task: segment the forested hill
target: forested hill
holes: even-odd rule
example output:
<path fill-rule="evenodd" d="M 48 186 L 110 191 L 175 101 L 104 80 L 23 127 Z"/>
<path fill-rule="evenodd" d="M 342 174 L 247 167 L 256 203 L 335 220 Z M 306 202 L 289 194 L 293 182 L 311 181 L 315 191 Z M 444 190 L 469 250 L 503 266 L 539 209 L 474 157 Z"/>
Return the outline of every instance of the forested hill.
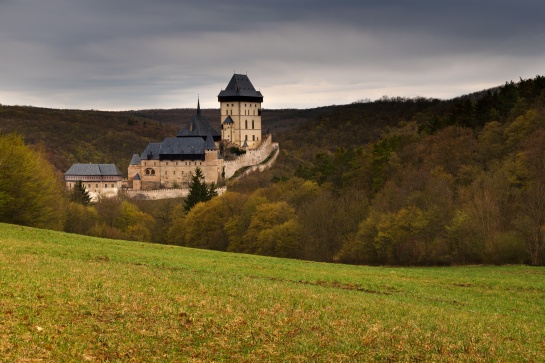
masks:
<path fill-rule="evenodd" d="M 158 142 L 177 133 L 195 113 L 196 109 L 147 110 L 116 112 L 85 110 L 62 110 L 23 106 L 0 106 L 0 132 L 5 134 L 15 132 L 23 136 L 27 144 L 40 149 L 46 153 L 47 158 L 60 173 L 64 173 L 74 163 L 115 163 L 124 173 L 133 154 L 142 152 L 149 142 Z M 325 108 L 312 110 L 267 110 L 263 115 L 265 131 L 277 132 L 288 130 L 325 112 Z M 203 109 L 202 112 L 217 129 L 220 124 L 219 109 Z"/>
<path fill-rule="evenodd" d="M 104 201 L 96 205 L 93 212 L 72 206 L 65 227 L 67 231 L 109 237 L 134 239 L 212 249 L 315 260 L 370 264 L 421 265 L 490 263 L 517 263 L 545 265 L 545 78 L 540 76 L 533 79 L 522 80 L 446 101 L 422 98 L 383 98 L 379 100 L 305 110 L 263 110 L 263 130 L 271 129 L 274 139 L 280 143 L 281 153 L 273 169 L 230 183 L 227 194 L 196 206 L 185 215 L 177 202 L 151 203 L 140 201 L 130 208 L 127 201 Z M 65 171 L 72 162 L 114 162 L 124 171 L 133 153 L 139 153 L 146 144 L 173 134 L 184 122 L 194 114 L 192 110 L 153 110 L 114 112 L 51 110 L 3 105 L 0 109 L 0 129 L 5 133 L 15 130 L 24 135 L 27 143 L 41 147 L 58 170 Z M 203 110 L 211 121 L 219 122 L 218 110 Z"/>

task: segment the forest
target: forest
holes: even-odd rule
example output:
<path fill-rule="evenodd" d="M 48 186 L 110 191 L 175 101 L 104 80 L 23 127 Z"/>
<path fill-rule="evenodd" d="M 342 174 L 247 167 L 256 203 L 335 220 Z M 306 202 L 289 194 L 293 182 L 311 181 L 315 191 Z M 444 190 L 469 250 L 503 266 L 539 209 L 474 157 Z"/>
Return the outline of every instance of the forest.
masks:
<path fill-rule="evenodd" d="M 218 250 L 331 262 L 377 265 L 545 264 L 545 77 L 537 76 L 449 100 L 418 98 L 384 97 L 376 101 L 362 100 L 352 104 L 307 110 L 263 110 L 264 128 L 270 128 L 275 141 L 280 143 L 281 154 L 272 170 L 227 182 L 228 192 L 185 211 L 183 200 L 133 200 L 122 197 L 87 204 L 63 190 L 60 180 L 63 171 L 73 162 L 114 162 L 124 171 L 132 153 L 139 152 L 150 139 L 159 140 L 181 127 L 184 119 L 176 119 L 176 112 L 161 110 L 117 112 L 48 110 L 17 106 L 0 106 L 0 146 L 4 152 L 0 162 L 3 175 L 0 180 L 0 221 L 63 230 L 73 233 Z M 44 189 L 39 198 L 33 195 L 28 205 L 40 203 L 33 214 L 23 215 L 21 207 L 6 208 L 25 194 L 20 181 L 32 175 L 32 160 L 38 160 L 44 175 L 26 182 L 29 195 L 34 183 L 39 183 Z M 23 171 L 15 158 L 28 160 Z M 217 110 L 208 110 L 212 120 Z"/>

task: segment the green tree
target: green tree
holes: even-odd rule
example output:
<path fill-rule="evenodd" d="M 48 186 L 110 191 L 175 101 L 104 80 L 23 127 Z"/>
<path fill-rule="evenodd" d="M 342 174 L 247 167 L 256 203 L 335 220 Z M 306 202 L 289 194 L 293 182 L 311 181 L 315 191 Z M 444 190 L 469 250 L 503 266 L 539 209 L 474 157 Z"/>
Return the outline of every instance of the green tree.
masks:
<path fill-rule="evenodd" d="M 217 196 L 217 192 L 215 188 L 215 184 L 213 183 L 209 186 L 206 185 L 204 175 L 201 169 L 198 166 L 195 170 L 195 174 L 191 177 L 189 193 L 184 203 L 184 208 L 186 212 L 192 209 L 197 203 L 201 202 L 205 202 L 211 199 L 215 196 Z"/>
<path fill-rule="evenodd" d="M 78 180 L 74 185 L 70 197 L 71 201 L 79 203 L 85 205 L 89 204 L 91 200 L 89 193 L 85 188 L 81 180 Z"/>
<path fill-rule="evenodd" d="M 215 198 L 206 203 L 199 203 L 193 208 L 180 220 L 181 224 L 180 228 L 173 229 L 172 231 L 184 237 L 181 238 L 173 234 L 172 239 L 185 246 L 217 250 L 226 251 L 228 246 L 228 236 L 225 227 L 226 223 L 235 215 L 239 214 L 242 207 L 247 197 L 239 193 L 231 192 L 225 192 L 221 197 Z"/>
<path fill-rule="evenodd" d="M 64 220 L 64 213 L 62 185 L 57 179 L 52 168 L 39 151 L 32 150 L 25 145 L 22 136 L 15 134 L 0 135 L 0 149 L 2 153 L 0 157 L 0 221 L 8 223 L 59 230 L 63 228 Z"/>

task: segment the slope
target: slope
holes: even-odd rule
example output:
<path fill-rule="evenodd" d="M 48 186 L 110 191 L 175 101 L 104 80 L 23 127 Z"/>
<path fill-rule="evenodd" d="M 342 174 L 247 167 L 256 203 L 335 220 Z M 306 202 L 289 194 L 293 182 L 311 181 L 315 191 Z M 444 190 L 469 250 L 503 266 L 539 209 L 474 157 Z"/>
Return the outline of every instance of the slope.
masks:
<path fill-rule="evenodd" d="M 391 361 L 543 361 L 545 334 L 541 328 L 545 322 L 542 303 L 545 269 L 524 267 L 396 268 L 357 267 L 207 251 L 160 245 L 100 239 L 10 225 L 0 224 L 0 356 L 2 361 L 238 361 L 336 361 L 386 360 Z"/>

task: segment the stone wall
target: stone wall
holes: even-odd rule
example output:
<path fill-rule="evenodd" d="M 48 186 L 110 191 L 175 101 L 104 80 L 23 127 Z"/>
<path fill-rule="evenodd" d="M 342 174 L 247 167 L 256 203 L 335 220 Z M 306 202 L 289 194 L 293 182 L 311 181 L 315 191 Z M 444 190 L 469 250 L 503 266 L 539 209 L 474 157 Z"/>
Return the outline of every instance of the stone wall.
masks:
<path fill-rule="evenodd" d="M 240 156 L 236 159 L 231 161 L 224 161 L 225 179 L 228 179 L 232 177 L 238 169 L 249 166 L 254 166 L 259 164 L 268 157 L 278 144 L 274 143 L 273 145 L 271 135 L 267 135 L 263 140 L 262 144 L 258 148 L 254 149 L 247 150 L 245 154 Z"/>
<path fill-rule="evenodd" d="M 179 198 L 186 197 L 189 192 L 189 188 L 173 188 L 169 189 L 145 190 L 127 190 L 123 192 L 127 197 L 138 199 L 157 200 L 162 199 Z M 226 190 L 225 186 L 220 188 L 216 188 L 218 195 L 223 194 Z"/>
<path fill-rule="evenodd" d="M 250 167 L 243 172 L 237 177 L 240 177 L 246 175 L 252 172 L 257 171 L 261 172 L 272 167 L 272 166 L 276 160 L 279 154 L 279 147 L 278 143 L 272 143 L 272 149 L 276 151 L 273 155 L 267 162 L 254 165 Z"/>

